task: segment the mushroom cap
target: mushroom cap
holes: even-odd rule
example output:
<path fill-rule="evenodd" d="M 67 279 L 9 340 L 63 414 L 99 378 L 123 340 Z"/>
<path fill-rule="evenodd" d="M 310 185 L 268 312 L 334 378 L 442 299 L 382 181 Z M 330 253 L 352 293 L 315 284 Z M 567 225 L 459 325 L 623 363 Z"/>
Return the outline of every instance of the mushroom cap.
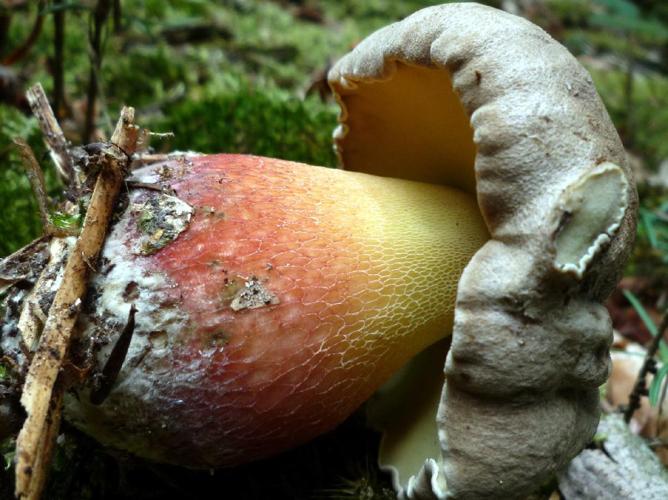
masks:
<path fill-rule="evenodd" d="M 446 184 L 474 193 L 491 237 L 467 265 L 458 286 L 452 344 L 445 365 L 446 380 L 436 417 L 442 457 L 429 457 L 400 493 L 410 498 L 447 498 L 515 497 L 526 494 L 546 480 L 584 447 L 595 431 L 599 416 L 598 387 L 608 376 L 610 363 L 611 323 L 601 301 L 613 290 L 632 247 L 637 209 L 637 195 L 625 151 L 587 72 L 563 46 L 529 21 L 486 6 L 466 3 L 429 7 L 370 35 L 331 69 L 328 80 L 341 106 L 340 125 L 335 132 L 335 146 L 344 168 L 371 173 Z"/>

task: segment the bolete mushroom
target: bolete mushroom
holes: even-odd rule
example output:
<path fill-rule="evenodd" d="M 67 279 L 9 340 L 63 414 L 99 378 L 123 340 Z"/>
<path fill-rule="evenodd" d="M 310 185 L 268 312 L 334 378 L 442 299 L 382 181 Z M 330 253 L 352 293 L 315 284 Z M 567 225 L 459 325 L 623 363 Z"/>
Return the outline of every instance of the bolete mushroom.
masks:
<path fill-rule="evenodd" d="M 466 263 L 489 236 L 473 198 L 452 188 L 251 156 L 213 155 L 179 159 L 135 171 L 132 177 L 144 185 L 160 183 L 166 192 L 138 188 L 130 192 L 127 208 L 110 233 L 103 252 L 100 272 L 94 279 L 80 337 L 84 345 L 91 339 L 107 344 L 96 354 L 100 372 L 124 327 L 131 305 L 136 308 L 133 337 L 123 366 L 106 398 L 104 377 L 91 393 L 81 391 L 67 403 L 67 418 L 101 441 L 158 461 L 204 468 L 229 466 L 265 457 L 310 439 L 336 426 L 361 405 L 388 377 L 414 355 L 451 331 L 457 282 Z"/>
<path fill-rule="evenodd" d="M 614 287 L 633 240 L 637 199 L 624 150 L 587 73 L 565 49 L 530 22 L 487 7 L 466 3 L 427 8 L 368 37 L 331 70 L 329 79 L 343 110 L 335 142 L 345 170 L 329 170 L 263 158 L 225 155 L 186 157 L 142 169 L 133 176 L 144 184 L 159 183 L 165 190 L 133 189 L 126 210 L 112 230 L 80 326 L 79 342 L 101 345 L 94 362 L 102 369 L 133 305 L 138 309 L 128 354 L 110 389 L 106 371 L 97 387 L 68 396 L 66 418 L 102 441 L 156 460 L 200 468 L 232 465 L 278 452 L 337 425 L 411 356 L 449 333 L 454 307 L 454 330 L 443 379 L 442 365 L 420 389 L 437 388 L 439 440 L 432 455 L 420 442 L 438 431 L 406 428 L 406 436 L 391 435 L 389 456 L 402 462 L 396 477 L 400 495 L 413 498 L 508 498 L 528 493 L 569 461 L 592 437 L 598 418 L 598 388 L 609 370 L 610 320 L 601 302 Z M 433 414 L 415 407 L 417 423 L 432 422 Z M 395 389 L 414 376 L 409 367 Z"/>
<path fill-rule="evenodd" d="M 568 51 L 537 26 L 521 18 L 480 5 L 466 3 L 429 7 L 368 37 L 333 67 L 328 78 L 342 109 L 341 124 L 335 135 L 338 152 L 346 169 L 456 186 L 475 197 L 492 238 L 470 260 L 458 285 L 453 336 L 445 367 L 446 380 L 438 410 L 438 434 L 443 460 L 427 460 L 421 470 L 402 471 L 412 475 L 403 494 L 409 497 L 503 498 L 519 496 L 534 489 L 581 450 L 594 434 L 599 415 L 598 388 L 609 374 L 609 348 L 612 338 L 610 319 L 602 303 L 619 278 L 634 239 L 637 196 L 623 147 L 587 72 Z M 416 443 L 405 445 L 395 436 L 390 456 L 415 454 Z M 424 435 L 412 430 L 407 437 Z"/>

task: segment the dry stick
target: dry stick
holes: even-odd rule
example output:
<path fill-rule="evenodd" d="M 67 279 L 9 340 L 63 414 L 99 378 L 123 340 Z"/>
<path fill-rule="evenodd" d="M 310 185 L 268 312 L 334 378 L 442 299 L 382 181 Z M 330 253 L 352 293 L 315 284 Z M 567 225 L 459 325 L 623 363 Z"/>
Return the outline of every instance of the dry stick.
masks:
<path fill-rule="evenodd" d="M 138 154 L 133 157 L 132 167 L 133 169 L 159 162 L 167 161 L 176 157 L 172 154 L 156 153 L 148 153 L 144 154 Z"/>
<path fill-rule="evenodd" d="M 51 242 L 48 248 L 49 256 L 49 260 L 37 279 L 34 286 L 25 299 L 23 307 L 20 314 L 17 326 L 22 338 L 23 342 L 27 349 L 31 351 L 35 349 L 41 331 L 46 320 L 47 311 L 43 311 L 40 301 L 51 290 L 57 275 L 66 260 L 66 254 L 69 249 L 66 241 L 62 238 L 54 238 Z"/>
<path fill-rule="evenodd" d="M 36 478 L 29 483 L 29 491 L 26 493 L 25 498 L 34 499 L 39 499 L 46 484 L 46 480 L 49 470 L 54 447 L 60 425 L 64 392 L 61 387 L 54 390 L 45 421 L 43 430 L 38 445 L 39 452 L 32 466 L 32 472 L 31 477 Z M 57 387 L 60 382 L 56 382 Z"/>
<path fill-rule="evenodd" d="M 112 143 L 106 150 L 80 235 L 75 244 L 64 270 L 61 285 L 56 294 L 25 381 L 21 401 L 28 414 L 17 440 L 16 451 L 16 497 L 23 499 L 37 499 L 45 481 L 50 449 L 57 431 L 56 420 L 60 417 L 62 398 L 62 386 L 54 387 L 66 355 L 72 332 L 87 285 L 91 264 L 95 263 L 104 241 L 116 198 L 120 190 L 129 161 L 129 155 L 133 153 L 139 129 L 134 124 L 134 108 L 123 108 L 119 121 L 112 137 Z"/>
<path fill-rule="evenodd" d="M 112 5 L 111 0 L 97 0 L 96 7 L 92 15 L 89 37 L 91 56 L 89 78 L 87 93 L 87 105 L 85 117 L 85 122 L 83 134 L 83 142 L 87 143 L 91 141 L 95 127 L 96 102 L 98 90 L 98 75 L 101 68 L 102 56 L 102 35 L 103 27 L 109 15 Z"/>
<path fill-rule="evenodd" d="M 45 141 L 50 151 L 51 157 L 55 164 L 59 174 L 65 183 L 69 185 L 77 181 L 72 160 L 68 150 L 68 143 L 59 124 L 50 106 L 43 88 L 39 82 L 28 90 L 26 95 L 32 111 L 37 118 Z"/>
<path fill-rule="evenodd" d="M 21 158 L 34 194 L 37 200 L 41 220 L 44 231 L 48 234 L 53 234 L 53 226 L 49 218 L 48 201 L 43 173 L 31 148 L 26 141 L 20 138 L 14 138 L 13 142 L 18 147 Z"/>
<path fill-rule="evenodd" d="M 629 403 L 624 413 L 624 420 L 628 425 L 634 413 L 640 406 L 640 401 L 642 396 L 647 394 L 646 379 L 647 374 L 655 370 L 656 367 L 654 358 L 668 326 L 668 312 L 664 317 L 656 335 L 647 351 L 643 364 L 637 378 L 632 392 L 629 397 Z"/>
<path fill-rule="evenodd" d="M 69 229 L 61 229 L 55 226 L 49 217 L 48 202 L 43 172 L 36 159 L 32 148 L 22 139 L 14 137 L 13 141 L 17 146 L 25 169 L 34 194 L 37 201 L 44 234 L 47 236 L 55 236 L 62 237 L 74 235 L 79 231 Z"/>

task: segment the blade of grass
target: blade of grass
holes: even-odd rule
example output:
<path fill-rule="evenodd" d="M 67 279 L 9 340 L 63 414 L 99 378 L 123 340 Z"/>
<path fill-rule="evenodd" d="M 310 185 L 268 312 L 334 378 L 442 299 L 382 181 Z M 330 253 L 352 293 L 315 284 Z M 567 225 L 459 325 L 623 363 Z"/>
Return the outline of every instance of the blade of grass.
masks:
<path fill-rule="evenodd" d="M 654 222 L 657 218 L 652 213 L 644 209 L 640 209 L 640 220 L 644 228 L 651 246 L 656 249 L 658 245 L 658 238 L 654 226 Z"/>
<path fill-rule="evenodd" d="M 655 337 L 658 332 L 658 328 L 647 312 L 638 298 L 629 290 L 624 289 L 622 292 L 624 296 L 629 302 L 638 314 L 652 336 Z M 668 345 L 662 340 L 659 347 L 660 358 L 663 363 L 668 363 Z"/>
<path fill-rule="evenodd" d="M 649 389 L 649 395 L 648 395 L 651 406 L 656 406 L 659 402 L 661 391 L 662 386 L 665 379 L 668 374 L 668 365 L 664 364 L 658 371 L 652 380 Z"/>

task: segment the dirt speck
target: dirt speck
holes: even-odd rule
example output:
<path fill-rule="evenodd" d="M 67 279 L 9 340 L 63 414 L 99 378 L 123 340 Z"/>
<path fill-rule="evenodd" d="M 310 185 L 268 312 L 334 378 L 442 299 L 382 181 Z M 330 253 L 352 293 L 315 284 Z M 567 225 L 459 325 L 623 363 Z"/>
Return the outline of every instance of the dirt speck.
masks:
<path fill-rule="evenodd" d="M 178 198 L 168 195 L 151 193 L 145 203 L 135 205 L 134 209 L 137 227 L 140 233 L 140 238 L 133 252 L 140 255 L 149 255 L 153 254 L 173 241 L 186 229 L 190 221 L 193 211 L 192 207 Z"/>
<path fill-rule="evenodd" d="M 276 295 L 269 291 L 261 281 L 257 277 L 253 276 L 245 282 L 243 287 L 237 292 L 230 303 L 230 307 L 235 311 L 239 311 L 245 309 L 254 309 L 266 306 L 278 304 L 279 300 Z"/>
<path fill-rule="evenodd" d="M 173 171 L 169 166 L 165 164 L 160 167 L 157 171 L 158 174 L 161 180 L 164 181 L 170 180 L 174 175 Z"/>
<path fill-rule="evenodd" d="M 122 295 L 123 299 L 127 302 L 131 302 L 135 301 L 139 298 L 139 294 L 138 283 L 135 281 L 131 281 L 127 283 Z"/>
<path fill-rule="evenodd" d="M 209 342 L 209 347 L 216 348 L 223 347 L 229 343 L 230 339 L 229 334 L 222 330 L 212 333 L 208 340 Z"/>

